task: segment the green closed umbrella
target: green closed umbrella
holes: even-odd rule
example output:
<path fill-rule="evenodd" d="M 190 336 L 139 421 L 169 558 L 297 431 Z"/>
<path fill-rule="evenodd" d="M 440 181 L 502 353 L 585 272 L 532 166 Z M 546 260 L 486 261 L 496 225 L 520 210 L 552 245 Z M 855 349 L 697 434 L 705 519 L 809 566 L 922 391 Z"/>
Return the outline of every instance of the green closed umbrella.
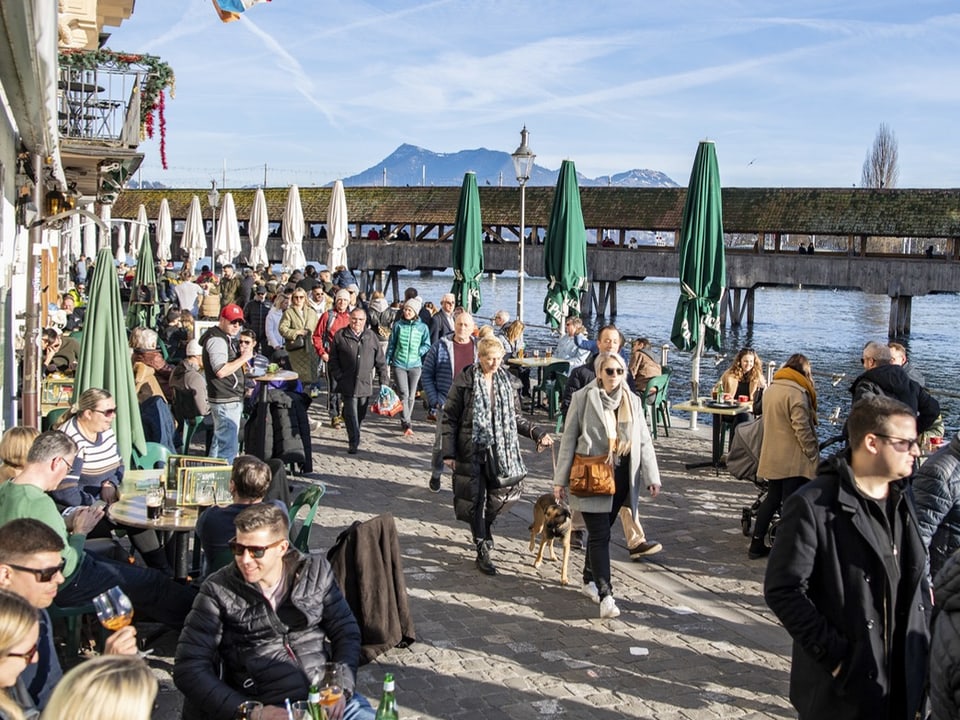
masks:
<path fill-rule="evenodd" d="M 459 200 L 453 235 L 452 252 L 452 265 L 454 273 L 454 280 L 451 292 L 456 296 L 457 304 L 475 314 L 481 306 L 480 279 L 484 271 L 482 227 L 479 197 L 475 173 L 467 172 L 464 177 Z"/>
<path fill-rule="evenodd" d="M 135 447 L 141 455 L 146 451 L 144 435 L 136 392 L 119 290 L 119 283 L 110 248 L 103 248 L 98 252 L 92 277 L 88 285 L 89 297 L 79 358 L 75 376 L 74 398 L 78 398 L 81 393 L 90 388 L 100 388 L 109 391 L 116 401 L 117 411 L 114 424 L 120 454 L 129 467 L 131 460 L 131 449 Z"/>
<path fill-rule="evenodd" d="M 126 317 L 126 324 L 128 329 L 140 327 L 156 328 L 159 311 L 159 306 L 157 302 L 157 291 L 156 270 L 150 241 L 147 233 L 144 237 L 138 253 L 133 285 Z"/>
<path fill-rule="evenodd" d="M 720 350 L 722 329 L 719 307 L 726 284 L 725 257 L 723 238 L 721 190 L 715 147 L 711 141 L 702 141 L 699 145 L 691 174 L 681 221 L 679 241 L 679 263 L 680 294 L 670 339 L 680 350 L 693 351 L 691 383 L 692 399 L 697 399 L 699 391 L 699 363 L 704 347 Z"/>
<path fill-rule="evenodd" d="M 586 257 L 586 235 L 574 162 L 564 159 L 560 170 L 544 248 L 544 272 L 548 285 L 543 307 L 547 322 L 555 329 L 562 327 L 567 316 L 580 316 L 580 298 L 586 287 L 587 278 Z"/>

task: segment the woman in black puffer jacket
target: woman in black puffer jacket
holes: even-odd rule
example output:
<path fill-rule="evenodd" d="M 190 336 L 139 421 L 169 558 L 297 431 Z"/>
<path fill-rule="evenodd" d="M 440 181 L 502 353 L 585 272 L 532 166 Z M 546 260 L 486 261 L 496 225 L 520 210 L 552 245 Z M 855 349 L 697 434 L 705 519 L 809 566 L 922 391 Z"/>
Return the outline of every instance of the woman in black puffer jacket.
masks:
<path fill-rule="evenodd" d="M 930 676 L 929 699 L 932 720 L 954 720 L 960 716 L 960 554 L 954 554 L 936 577 L 934 590 L 935 596 L 935 618 L 933 622 L 930 650 Z"/>
<path fill-rule="evenodd" d="M 521 478 L 526 472 L 520 453 L 518 436 L 523 435 L 536 440 L 538 451 L 553 444 L 547 431 L 533 425 L 522 415 L 518 395 L 509 375 L 501 366 L 505 349 L 499 339 L 488 336 L 477 343 L 477 363 L 467 367 L 454 380 L 443 408 L 441 444 L 443 460 L 453 472 L 454 507 L 457 518 L 470 524 L 477 550 L 476 564 L 480 571 L 491 576 L 497 572 L 490 559 L 490 550 L 493 544 L 492 526 L 497 516 L 519 498 L 522 488 L 520 481 L 508 487 L 497 487 L 487 480 L 488 447 L 499 467 L 495 474 Z"/>

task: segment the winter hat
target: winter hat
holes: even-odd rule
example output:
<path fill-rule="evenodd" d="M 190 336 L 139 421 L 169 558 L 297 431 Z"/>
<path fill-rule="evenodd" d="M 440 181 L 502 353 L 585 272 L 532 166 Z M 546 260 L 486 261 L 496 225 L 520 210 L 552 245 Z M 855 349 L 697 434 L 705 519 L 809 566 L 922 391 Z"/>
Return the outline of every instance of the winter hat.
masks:
<path fill-rule="evenodd" d="M 342 299 L 349 301 L 351 299 L 349 290 L 343 289 L 336 292 L 335 301 Z"/>
<path fill-rule="evenodd" d="M 196 339 L 193 339 L 188 342 L 186 349 L 186 356 L 189 357 L 202 356 L 202 349 L 199 343 Z"/>
<path fill-rule="evenodd" d="M 404 308 L 411 308 L 415 315 L 419 315 L 422 308 L 422 303 L 420 299 L 416 297 L 407 300 L 404 304 Z"/>

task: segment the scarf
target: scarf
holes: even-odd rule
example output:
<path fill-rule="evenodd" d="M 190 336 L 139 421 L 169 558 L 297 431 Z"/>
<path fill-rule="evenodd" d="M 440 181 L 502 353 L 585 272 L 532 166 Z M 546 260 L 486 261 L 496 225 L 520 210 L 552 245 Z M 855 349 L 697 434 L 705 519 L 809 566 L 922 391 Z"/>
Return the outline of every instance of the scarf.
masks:
<path fill-rule="evenodd" d="M 776 371 L 773 377 L 774 380 L 781 379 L 792 381 L 799 385 L 806 390 L 810 397 L 814 420 L 816 423 L 817 405 L 817 396 L 815 388 L 812 382 L 803 374 L 791 368 L 785 367 Z"/>
<path fill-rule="evenodd" d="M 514 404 L 514 390 L 506 372 L 501 368 L 494 374 L 492 380 L 494 401 L 492 402 L 483 378 L 483 374 L 479 363 L 474 366 L 473 397 L 473 420 L 472 437 L 475 453 L 480 454 L 488 448 L 492 448 L 497 464 L 498 475 L 513 477 L 527 474 L 520 452 Z"/>
<path fill-rule="evenodd" d="M 633 418 L 629 398 L 621 384 L 610 395 L 605 391 L 598 379 L 599 396 L 603 410 L 603 418 L 608 440 L 608 463 L 614 466 L 618 465 L 620 458 L 628 454 L 631 448 L 632 428 Z"/>

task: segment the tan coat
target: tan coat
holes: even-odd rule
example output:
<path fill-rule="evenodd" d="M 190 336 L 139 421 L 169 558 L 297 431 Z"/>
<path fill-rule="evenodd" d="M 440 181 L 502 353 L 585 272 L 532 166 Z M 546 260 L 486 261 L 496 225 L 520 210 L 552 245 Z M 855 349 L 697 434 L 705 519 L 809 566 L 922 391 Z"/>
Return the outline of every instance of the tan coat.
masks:
<path fill-rule="evenodd" d="M 779 479 L 794 477 L 814 478 L 819 461 L 819 449 L 815 426 L 815 420 L 809 395 L 799 384 L 787 379 L 775 379 L 764 393 L 762 422 L 764 434 L 757 474 L 765 479 Z"/>

